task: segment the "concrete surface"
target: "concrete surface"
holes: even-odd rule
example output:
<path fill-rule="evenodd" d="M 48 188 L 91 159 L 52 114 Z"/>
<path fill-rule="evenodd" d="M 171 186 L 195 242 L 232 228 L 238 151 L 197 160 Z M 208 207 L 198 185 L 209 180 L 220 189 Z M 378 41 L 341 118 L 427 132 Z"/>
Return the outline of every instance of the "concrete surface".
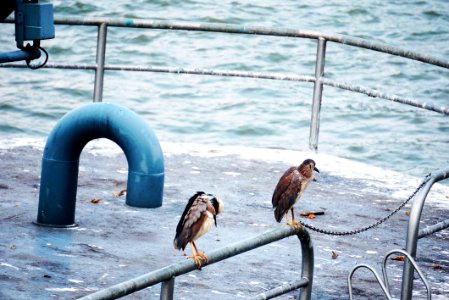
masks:
<path fill-rule="evenodd" d="M 275 226 L 286 226 L 275 222 L 271 205 L 271 194 L 282 172 L 295 161 L 298 165 L 309 154 L 299 153 L 267 152 L 262 155 L 254 149 L 245 154 L 218 149 L 204 149 L 200 146 L 163 145 L 166 173 L 163 207 L 155 209 L 140 209 L 126 206 L 124 197 L 114 197 L 113 192 L 126 188 L 127 164 L 123 153 L 91 142 L 81 157 L 76 213 L 77 228 L 59 229 L 40 227 L 32 223 L 37 216 L 40 164 L 43 145 L 42 141 L 10 147 L 13 142 L 2 140 L 0 149 L 0 299 L 73 299 L 185 259 L 181 252 L 174 249 L 172 243 L 177 223 L 189 196 L 199 190 L 220 195 L 225 202 L 224 212 L 218 217 L 218 227 L 198 241 L 197 246 L 206 252 L 245 238 L 260 234 Z M 330 156 L 313 156 L 321 172 L 317 182 L 312 183 L 299 203 L 297 212 L 320 210 L 326 213 L 314 219 L 301 219 L 306 222 L 325 229 L 348 230 L 363 227 L 381 218 L 397 207 L 418 185 L 421 178 L 408 178 L 400 174 L 368 178 L 350 170 L 369 168 L 360 164 L 347 164 L 347 160 L 337 161 Z M 292 237 L 176 278 L 174 299 L 237 299 L 253 296 L 284 283 L 299 278 L 301 255 L 297 238 Z M 315 248 L 315 272 L 312 299 L 348 299 L 346 280 L 350 271 L 356 264 L 366 263 L 375 267 L 380 273 L 380 264 L 385 253 L 392 249 L 405 247 L 408 206 L 378 228 L 354 236 L 336 237 L 310 232 Z M 419 241 L 417 261 L 431 284 L 433 299 L 444 299 L 449 293 L 449 238 L 448 229 Z M 449 187 L 439 185 L 430 196 L 436 199 L 436 203 L 427 205 L 424 211 L 422 226 L 431 225 L 448 217 L 449 207 Z M 380 289 L 368 272 L 360 271 L 355 277 L 354 292 L 358 299 L 380 299 Z M 390 277 L 395 297 L 399 295 L 402 263 L 391 260 Z M 126 297 L 124 299 L 159 299 L 160 284 Z M 424 298 L 424 286 L 416 281 L 415 294 L 418 300 Z M 294 299 L 298 292 L 292 292 L 278 299 Z M 90 202 L 95 198 L 102 199 L 97 203 Z M 339 255 L 333 259 L 332 251 Z"/>

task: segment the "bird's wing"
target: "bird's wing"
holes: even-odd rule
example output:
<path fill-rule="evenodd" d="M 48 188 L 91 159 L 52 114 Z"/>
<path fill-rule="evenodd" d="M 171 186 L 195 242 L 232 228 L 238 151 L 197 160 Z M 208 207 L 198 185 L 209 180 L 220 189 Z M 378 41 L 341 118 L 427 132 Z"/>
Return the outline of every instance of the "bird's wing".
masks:
<path fill-rule="evenodd" d="M 283 180 L 279 189 L 280 193 L 276 188 L 273 198 L 273 205 L 275 208 L 274 215 L 275 213 L 275 218 L 279 223 L 283 217 L 294 204 L 301 191 L 301 184 L 302 186 L 301 176 L 298 171 L 295 169 L 289 173 Z"/>
<path fill-rule="evenodd" d="M 205 193 L 201 191 L 198 191 L 197 193 L 190 197 L 188 202 L 178 223 L 176 230 L 176 238 L 181 232 L 184 224 L 185 218 L 192 205 L 197 198 L 202 195 L 205 195 Z"/>
<path fill-rule="evenodd" d="M 195 234 L 194 229 L 201 227 L 199 223 L 204 221 L 204 217 L 207 212 L 215 213 L 214 209 L 210 203 L 208 199 L 207 195 L 199 195 L 193 202 L 182 221 L 183 221 L 182 226 L 180 232 L 176 236 L 174 242 L 176 248 L 180 249 L 184 249 L 189 242 L 191 241 Z"/>
<path fill-rule="evenodd" d="M 290 207 L 294 205 L 297 198 L 301 193 L 303 183 L 301 174 L 296 170 L 292 172 L 291 181 L 289 182 L 287 190 L 280 196 L 280 204 L 286 207 Z"/>
<path fill-rule="evenodd" d="M 299 173 L 296 168 L 296 167 L 291 166 L 288 170 L 286 170 L 279 180 L 275 189 L 273 193 L 272 199 L 272 203 L 273 207 L 279 206 L 278 205 L 281 198 L 281 194 L 282 196 L 288 188 L 293 177 L 298 175 Z"/>

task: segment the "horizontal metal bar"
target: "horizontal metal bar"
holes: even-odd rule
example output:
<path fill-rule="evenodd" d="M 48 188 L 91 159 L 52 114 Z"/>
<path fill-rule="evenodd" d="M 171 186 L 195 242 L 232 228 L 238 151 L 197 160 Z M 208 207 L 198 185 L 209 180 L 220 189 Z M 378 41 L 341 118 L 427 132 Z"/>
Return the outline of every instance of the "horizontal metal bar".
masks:
<path fill-rule="evenodd" d="M 305 82 L 315 82 L 315 77 L 306 75 L 287 75 L 275 73 L 252 72 L 234 71 L 223 70 L 223 71 L 212 70 L 192 68 L 162 67 L 142 66 L 107 65 L 105 65 L 104 70 L 120 71 L 153 72 L 179 74 L 204 75 L 249 78 Z M 321 82 L 325 85 L 356 92 L 367 95 L 371 97 L 379 98 L 396 102 L 432 111 L 446 115 L 449 115 L 449 108 L 445 107 L 436 107 L 436 106 L 399 96 L 383 93 L 373 89 L 327 79 L 321 77 Z M 47 64 L 42 68 L 67 69 L 96 70 L 96 64 Z M 0 67 L 11 68 L 27 68 L 26 64 L 13 63 L 8 64 L 0 64 Z"/>
<path fill-rule="evenodd" d="M 177 276 L 196 270 L 197 266 L 193 260 L 183 260 L 182 262 L 174 264 L 168 266 L 107 288 L 81 298 L 81 300 L 106 299 L 115 299 L 170 279 Z M 249 238 L 243 241 L 237 242 L 225 247 L 207 253 L 209 261 L 203 267 L 237 255 L 282 239 L 294 235 L 298 235 L 301 243 L 311 243 L 308 232 L 300 230 L 297 234 L 294 229 L 288 226 L 282 226 L 264 233 L 255 237 Z M 308 250 L 313 252 L 313 247 L 309 244 L 308 247 L 302 247 L 303 250 Z M 312 257 L 312 265 L 313 263 L 313 254 L 303 252 L 303 256 Z"/>
<path fill-rule="evenodd" d="M 427 236 L 444 229 L 449 228 L 449 219 L 443 221 L 438 223 L 431 226 L 429 226 L 421 230 L 419 230 L 418 237 L 418 239 L 420 239 Z"/>
<path fill-rule="evenodd" d="M 427 63 L 449 69 L 449 60 L 439 58 L 391 46 L 362 39 L 335 34 L 322 33 L 311 31 L 306 31 L 294 29 L 280 28 L 279 29 L 264 27 L 227 24 L 189 23 L 183 23 L 145 20 L 123 19 L 95 18 L 72 18 L 55 18 L 54 23 L 60 25 L 82 25 L 99 26 L 103 24 L 114 27 L 142 28 L 168 30 L 179 30 L 192 31 L 213 32 L 275 36 L 317 39 L 322 38 L 326 40 L 346 45 L 358 47 L 389 54 Z M 14 22 L 12 18 L 8 18 L 5 22 L 10 23 Z"/>
<path fill-rule="evenodd" d="M 302 279 L 292 282 L 286 283 L 280 286 L 263 293 L 260 294 L 250 299 L 256 300 L 260 300 L 271 299 L 278 296 L 282 295 L 286 293 L 297 289 L 301 287 L 305 287 L 309 283 L 307 278 L 302 278 Z"/>
<path fill-rule="evenodd" d="M 449 178 L 449 168 L 447 167 L 444 169 L 440 169 L 436 171 L 431 173 L 431 175 L 435 180 L 435 182 L 438 182 Z"/>
<path fill-rule="evenodd" d="M 236 71 L 231 71 L 225 70 L 221 71 L 217 70 L 190 68 L 162 67 L 147 67 L 125 66 L 116 66 L 106 65 L 105 69 L 109 70 L 124 71 L 131 71 L 154 72 L 182 74 L 205 75 L 219 76 L 230 77 L 241 77 L 250 78 L 265 79 L 278 80 L 291 81 L 310 82 L 314 82 L 315 80 L 314 76 L 300 75 L 287 75 L 275 73 L 250 72 Z"/>
<path fill-rule="evenodd" d="M 315 80 L 314 76 L 300 75 L 287 75 L 275 73 L 249 72 L 223 70 L 223 71 L 203 69 L 193 68 L 164 67 L 142 66 L 109 65 L 108 65 L 104 65 L 104 70 L 121 71 L 148 72 L 165 73 L 180 74 L 203 75 L 230 77 L 238 77 L 277 80 L 305 82 L 314 82 Z M 96 64 L 47 64 L 42 68 L 59 69 L 71 69 L 92 70 L 96 70 Z M 0 64 L 0 67 L 9 68 L 28 68 L 25 64 L 14 63 L 10 64 Z"/>
<path fill-rule="evenodd" d="M 332 80 L 322 78 L 322 83 L 325 85 L 339 88 L 368 95 L 368 96 L 376 98 L 380 98 L 388 100 L 395 102 L 412 106 L 432 111 L 440 113 L 445 115 L 449 115 L 449 108 L 445 107 L 439 107 L 425 103 L 426 102 L 419 102 L 415 100 L 408 99 L 400 96 L 383 93 L 373 89 L 366 88 L 361 86 L 357 86 L 346 83 L 339 82 Z"/>

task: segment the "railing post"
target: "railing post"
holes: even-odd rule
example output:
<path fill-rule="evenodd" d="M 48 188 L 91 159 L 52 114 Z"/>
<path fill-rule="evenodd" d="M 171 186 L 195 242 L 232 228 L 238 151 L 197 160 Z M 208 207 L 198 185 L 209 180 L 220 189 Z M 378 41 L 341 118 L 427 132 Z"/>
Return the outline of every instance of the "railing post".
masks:
<path fill-rule="evenodd" d="M 303 300 L 310 300 L 312 293 L 313 281 L 314 257 L 313 244 L 309 234 L 306 230 L 302 230 L 304 232 L 297 234 L 297 236 L 300 242 L 302 253 L 302 269 L 301 278 L 307 278 L 308 282 L 307 286 L 300 290 L 299 297 L 298 299 Z M 302 234 L 302 239 L 300 238 Z"/>
<path fill-rule="evenodd" d="M 427 182 L 423 188 L 415 197 L 410 213 L 407 235 L 406 240 L 406 250 L 409 255 L 414 259 L 416 258 L 416 254 L 418 238 L 419 224 L 425 200 L 434 182 L 434 177 Z M 411 299 L 412 292 L 413 288 L 413 284 L 414 270 L 412 264 L 407 258 L 404 262 L 403 269 L 402 287 L 401 296 L 401 300 Z"/>
<path fill-rule="evenodd" d="M 408 226 L 405 251 L 414 259 L 416 259 L 417 246 L 420 220 L 426 198 L 432 187 L 436 182 L 449 178 L 449 169 L 444 169 L 432 172 L 431 177 L 415 197 L 411 208 Z M 411 299 L 413 287 L 414 268 L 412 264 L 407 258 L 404 262 L 403 271 L 401 295 L 401 300 L 406 300 Z"/>
<path fill-rule="evenodd" d="M 95 78 L 94 89 L 93 102 L 102 102 L 103 92 L 104 71 L 105 59 L 106 41 L 107 31 L 107 27 L 106 23 L 101 23 L 98 29 L 97 45 L 96 58 L 96 67 Z"/>
<path fill-rule="evenodd" d="M 161 289 L 160 300 L 173 300 L 174 294 L 174 281 L 175 277 L 171 277 L 170 279 L 161 283 Z"/>
<path fill-rule="evenodd" d="M 323 37 L 319 37 L 317 45 L 317 51 L 315 73 L 315 78 L 313 94 L 312 112 L 310 128 L 309 145 L 310 149 L 316 152 L 318 147 L 318 142 L 321 104 L 322 98 L 323 84 L 321 80 L 324 73 L 325 58 L 326 46 L 326 41 Z"/>

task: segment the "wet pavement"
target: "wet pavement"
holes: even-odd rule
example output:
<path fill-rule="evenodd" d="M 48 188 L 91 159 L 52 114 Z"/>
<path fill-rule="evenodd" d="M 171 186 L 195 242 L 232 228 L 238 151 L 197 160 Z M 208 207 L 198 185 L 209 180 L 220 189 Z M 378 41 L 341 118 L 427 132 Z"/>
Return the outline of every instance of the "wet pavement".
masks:
<path fill-rule="evenodd" d="M 198 247 L 206 252 L 260 234 L 276 226 L 286 226 L 275 222 L 271 205 L 271 194 L 282 172 L 293 163 L 291 152 L 274 151 L 261 154 L 256 151 L 243 154 L 237 149 L 234 153 L 218 149 L 204 149 L 200 146 L 162 145 L 165 157 L 165 185 L 163 206 L 156 209 L 143 209 L 126 206 L 124 196 L 115 197 L 113 193 L 126 188 L 127 164 L 123 153 L 91 143 L 81 156 L 76 209 L 77 227 L 66 229 L 47 228 L 34 225 L 37 214 L 40 168 L 43 143 L 8 148 L 3 140 L 0 153 L 0 299 L 73 299 L 186 259 L 181 252 L 174 249 L 172 243 L 179 218 L 189 197 L 199 189 L 221 196 L 225 204 L 224 212 L 216 218 L 219 225 L 197 242 Z M 317 182 L 312 183 L 298 204 L 296 212 L 309 211 L 324 211 L 314 219 L 300 218 L 305 222 L 324 229 L 345 231 L 360 228 L 375 222 L 396 208 L 419 184 L 422 178 L 412 178 L 388 172 L 365 176 L 360 171 L 365 168 L 367 173 L 370 167 L 322 155 L 313 155 L 321 172 Z M 296 237 L 291 237 L 176 278 L 175 285 L 175 299 L 237 299 L 250 297 L 300 277 L 301 259 L 300 246 Z M 390 250 L 404 247 L 408 217 L 405 212 L 411 208 L 409 203 L 405 208 L 379 227 L 357 235 L 340 237 L 325 235 L 310 231 L 315 251 L 313 299 L 348 299 L 347 276 L 355 264 L 364 263 L 374 266 L 379 273 L 383 255 Z M 444 299 L 449 293 L 449 229 L 419 240 L 417 261 L 431 285 L 433 299 Z M 423 212 L 422 227 L 447 219 L 449 209 L 449 186 L 438 185 L 429 195 L 430 199 Z M 359 271 L 354 278 L 354 293 L 359 300 L 381 298 L 380 288 L 368 272 Z M 392 260 L 388 264 L 393 293 L 398 298 L 403 263 Z M 160 284 L 126 297 L 124 299 L 159 299 Z M 425 287 L 416 280 L 415 289 L 416 299 L 425 299 Z M 308 157 L 308 153 L 293 153 L 297 165 Z M 278 299 L 294 299 L 298 292 L 291 292 Z M 100 199 L 98 203 L 92 203 L 91 199 Z"/>

